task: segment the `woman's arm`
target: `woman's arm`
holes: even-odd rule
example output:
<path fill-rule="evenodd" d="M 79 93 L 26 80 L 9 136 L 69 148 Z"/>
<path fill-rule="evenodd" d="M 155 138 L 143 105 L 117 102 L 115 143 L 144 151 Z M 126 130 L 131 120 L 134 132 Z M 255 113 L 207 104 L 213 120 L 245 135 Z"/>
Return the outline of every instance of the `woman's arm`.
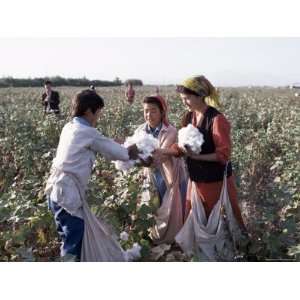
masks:
<path fill-rule="evenodd" d="M 162 162 L 167 159 L 171 156 L 175 156 L 177 153 L 172 147 L 172 145 L 176 142 L 177 136 L 177 130 L 174 128 L 173 128 L 169 130 L 169 131 L 162 140 L 160 148 L 156 149 L 153 153 L 154 159 Z"/>
<path fill-rule="evenodd" d="M 171 146 L 174 146 L 172 145 L 168 148 L 162 148 L 156 149 L 154 153 L 159 153 L 160 155 L 169 156 L 178 156 L 178 150 Z"/>
<path fill-rule="evenodd" d="M 191 150 L 186 150 L 186 152 L 185 152 L 187 156 L 195 160 L 206 161 L 212 162 L 216 162 L 219 161 L 219 160 L 216 153 L 204 154 L 196 154 L 190 151 Z"/>

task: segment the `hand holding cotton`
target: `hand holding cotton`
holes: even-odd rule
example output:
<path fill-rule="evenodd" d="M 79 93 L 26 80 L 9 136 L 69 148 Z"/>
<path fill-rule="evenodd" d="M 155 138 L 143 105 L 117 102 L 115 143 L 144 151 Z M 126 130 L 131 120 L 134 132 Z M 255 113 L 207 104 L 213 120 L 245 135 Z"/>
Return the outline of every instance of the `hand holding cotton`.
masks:
<path fill-rule="evenodd" d="M 190 150 L 198 155 L 201 151 L 201 147 L 204 142 L 204 139 L 202 133 L 195 127 L 191 124 L 188 124 L 188 126 L 184 127 L 178 131 L 178 138 L 179 142 L 178 143 L 179 147 L 184 148 L 189 145 Z"/>
<path fill-rule="evenodd" d="M 141 131 L 136 131 L 133 136 L 129 137 L 127 137 L 124 144 L 122 144 L 126 147 L 129 147 L 131 145 L 136 144 L 136 145 L 140 152 L 139 157 L 145 160 L 151 156 L 153 151 L 159 147 L 159 143 L 157 139 L 152 136 L 152 135 L 140 130 Z M 123 161 L 116 161 L 114 162 L 116 169 L 125 171 L 133 167 L 138 160 L 130 160 L 125 162 Z"/>

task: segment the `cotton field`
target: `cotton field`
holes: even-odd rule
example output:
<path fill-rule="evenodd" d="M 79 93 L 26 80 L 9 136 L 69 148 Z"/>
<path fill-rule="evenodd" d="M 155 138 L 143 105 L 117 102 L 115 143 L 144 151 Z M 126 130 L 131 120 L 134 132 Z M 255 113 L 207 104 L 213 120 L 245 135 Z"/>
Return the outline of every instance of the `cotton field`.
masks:
<path fill-rule="evenodd" d="M 231 123 L 232 147 L 232 162 L 238 188 L 240 206 L 252 241 L 247 250 L 247 260 L 270 261 L 285 260 L 300 261 L 300 189 L 300 100 L 293 90 L 253 88 L 220 88 L 223 111 Z M 59 244 L 52 217 L 48 209 L 43 192 L 45 181 L 48 177 L 52 160 L 55 154 L 61 129 L 69 119 L 70 98 L 81 88 L 58 88 L 61 96 L 62 116 L 44 115 L 41 100 L 42 88 L 0 88 L 0 255 L 0 261 L 59 261 Z M 106 162 L 102 157 L 97 158 L 88 192 L 88 201 L 94 213 L 109 221 L 124 249 L 130 250 L 127 255 L 136 257 L 140 261 L 184 261 L 188 260 L 178 249 L 164 245 L 156 247 L 150 242 L 148 229 L 155 223 L 153 215 L 157 207 L 154 200 L 149 205 L 141 204 L 140 199 L 143 177 L 139 169 L 132 164 L 127 169 L 126 175 L 119 170 L 125 167 Z M 133 105 L 128 105 L 125 100 L 123 87 L 105 88 L 97 88 L 98 93 L 105 99 L 105 108 L 98 127 L 104 134 L 113 138 L 124 138 L 133 136 L 135 129 L 143 122 L 142 101 L 145 96 L 153 94 L 156 87 L 147 86 L 136 88 L 136 98 Z M 180 130 L 180 120 L 185 110 L 173 86 L 166 87 L 160 86 L 158 92 L 168 100 L 170 121 Z M 145 149 L 146 156 L 157 146 L 149 140 L 140 147 Z M 190 144 L 197 153 L 202 146 L 180 138 L 184 144 Z"/>

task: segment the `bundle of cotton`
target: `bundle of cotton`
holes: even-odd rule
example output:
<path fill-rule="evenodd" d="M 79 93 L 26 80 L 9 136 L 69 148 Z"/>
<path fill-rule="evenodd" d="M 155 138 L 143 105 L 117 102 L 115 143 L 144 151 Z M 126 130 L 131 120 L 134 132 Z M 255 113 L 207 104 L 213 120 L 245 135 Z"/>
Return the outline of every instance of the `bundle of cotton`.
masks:
<path fill-rule="evenodd" d="M 187 124 L 189 125 L 179 130 L 178 135 L 178 145 L 182 148 L 186 148 L 188 145 L 192 152 L 199 154 L 201 151 L 201 147 L 204 142 L 203 134 L 195 127 L 191 124 Z"/>
<path fill-rule="evenodd" d="M 142 130 L 137 130 L 134 134 L 133 136 L 127 138 L 124 144 L 127 147 L 131 145 L 136 144 L 137 148 L 142 152 L 138 155 L 143 159 L 147 159 L 150 155 L 151 157 L 152 152 L 159 147 L 159 144 L 158 139 L 155 138 L 150 134 Z"/>
<path fill-rule="evenodd" d="M 159 147 L 159 143 L 158 140 L 151 135 L 141 130 L 137 130 L 139 131 L 135 131 L 134 135 L 130 137 L 127 137 L 124 144 L 122 144 L 126 147 L 128 147 L 134 144 L 136 144 L 137 147 L 140 152 L 139 157 L 144 160 L 145 160 L 150 157 L 153 151 Z M 122 161 L 116 161 L 114 162 L 116 169 L 120 170 L 125 171 L 129 169 L 135 165 L 139 160 L 133 161 L 135 160 L 130 160 L 126 162 Z"/>

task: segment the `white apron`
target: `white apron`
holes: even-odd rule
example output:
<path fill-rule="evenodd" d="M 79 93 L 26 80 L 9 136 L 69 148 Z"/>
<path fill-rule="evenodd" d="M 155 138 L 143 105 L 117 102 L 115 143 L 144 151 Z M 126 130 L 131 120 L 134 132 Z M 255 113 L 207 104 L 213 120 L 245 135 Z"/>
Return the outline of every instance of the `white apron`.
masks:
<path fill-rule="evenodd" d="M 227 166 L 226 166 L 223 179 L 223 184 L 220 197 L 207 219 L 204 207 L 200 198 L 197 192 L 196 186 L 194 182 L 192 182 L 191 210 L 185 223 L 181 230 L 177 235 L 175 239 L 185 253 L 189 256 L 195 255 L 195 256 L 204 261 L 233 261 L 236 254 L 236 245 L 241 236 L 241 229 L 234 216 L 229 197 L 227 187 Z"/>

